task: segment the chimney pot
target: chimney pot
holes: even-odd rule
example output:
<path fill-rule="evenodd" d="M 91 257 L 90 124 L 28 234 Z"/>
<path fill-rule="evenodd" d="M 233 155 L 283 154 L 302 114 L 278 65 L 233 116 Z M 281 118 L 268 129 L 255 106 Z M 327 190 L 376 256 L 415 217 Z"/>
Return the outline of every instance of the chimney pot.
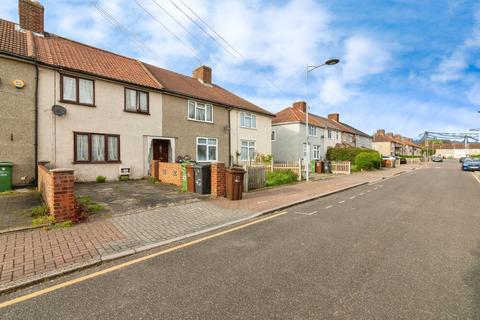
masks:
<path fill-rule="evenodd" d="M 328 114 L 328 119 L 331 120 L 336 121 L 334 122 L 339 122 L 339 114 L 337 113 L 331 113 L 333 114 Z"/>
<path fill-rule="evenodd" d="M 210 67 L 203 65 L 193 70 L 192 75 L 192 77 L 202 82 L 202 83 L 211 85 L 212 83 L 212 70 Z"/>
<path fill-rule="evenodd" d="M 37 33 L 44 34 L 44 8 L 39 1 L 33 0 L 18 0 L 19 19 L 19 23 L 21 28 L 27 30 Z"/>
<path fill-rule="evenodd" d="M 385 135 L 385 130 L 383 129 L 378 129 L 377 131 L 377 135 Z"/>
<path fill-rule="evenodd" d="M 393 133 L 391 132 L 387 132 L 386 135 L 392 137 L 393 137 Z"/>
<path fill-rule="evenodd" d="M 306 102 L 304 101 L 298 101 L 293 103 L 293 108 L 299 110 L 304 111 L 302 112 L 306 112 Z"/>

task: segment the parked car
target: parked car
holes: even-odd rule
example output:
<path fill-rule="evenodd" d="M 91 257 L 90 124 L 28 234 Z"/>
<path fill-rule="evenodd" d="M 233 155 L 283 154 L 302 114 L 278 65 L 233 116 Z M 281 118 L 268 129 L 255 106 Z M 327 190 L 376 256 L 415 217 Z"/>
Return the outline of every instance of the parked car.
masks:
<path fill-rule="evenodd" d="M 407 159 L 405 158 L 400 158 L 400 164 L 407 164 Z"/>
<path fill-rule="evenodd" d="M 435 162 L 443 162 L 443 158 L 440 156 L 432 156 L 432 161 Z"/>
<path fill-rule="evenodd" d="M 480 159 L 478 158 L 465 158 L 462 164 L 462 170 L 465 171 L 480 171 Z"/>

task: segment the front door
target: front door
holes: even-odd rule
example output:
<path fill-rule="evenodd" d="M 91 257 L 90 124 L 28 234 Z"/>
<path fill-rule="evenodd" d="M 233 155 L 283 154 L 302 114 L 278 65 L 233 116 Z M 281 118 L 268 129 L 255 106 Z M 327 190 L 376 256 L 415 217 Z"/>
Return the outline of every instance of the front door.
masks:
<path fill-rule="evenodd" d="M 154 139 L 152 143 L 153 143 L 153 160 L 158 160 L 162 162 L 168 162 L 168 156 L 169 142 L 168 140 L 164 140 Z"/>

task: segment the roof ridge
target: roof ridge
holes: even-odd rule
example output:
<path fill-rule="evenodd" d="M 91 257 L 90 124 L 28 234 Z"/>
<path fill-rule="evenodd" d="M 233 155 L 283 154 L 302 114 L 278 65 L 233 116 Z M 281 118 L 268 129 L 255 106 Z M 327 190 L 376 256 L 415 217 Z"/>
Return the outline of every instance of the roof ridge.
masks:
<path fill-rule="evenodd" d="M 153 75 L 147 68 L 142 61 L 138 60 L 135 59 L 136 62 L 139 63 L 142 68 L 153 81 L 157 84 L 158 84 L 161 89 L 164 89 L 165 87 L 160 81 L 153 76 Z"/>

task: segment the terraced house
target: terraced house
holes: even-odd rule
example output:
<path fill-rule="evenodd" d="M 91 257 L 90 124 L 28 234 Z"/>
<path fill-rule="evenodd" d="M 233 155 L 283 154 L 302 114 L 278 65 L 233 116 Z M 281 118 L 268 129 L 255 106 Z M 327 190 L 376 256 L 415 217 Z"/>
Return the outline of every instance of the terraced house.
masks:
<path fill-rule="evenodd" d="M 18 96 L 11 95 L 8 105 L 2 101 L 2 109 L 16 110 L 22 102 L 22 110 L 29 110 L 28 114 L 15 114 L 9 123 L 13 126 L 13 121 L 29 122 L 29 134 L 25 145 L 37 146 L 37 151 L 28 151 L 30 155 L 28 159 L 29 177 L 35 170 L 35 157 L 42 161 L 48 161 L 53 167 L 74 168 L 76 180 L 87 181 L 92 180 L 101 175 L 111 179 L 118 178 L 120 171 L 129 172 L 131 178 L 139 178 L 148 175 L 150 159 L 173 162 L 186 156 L 200 162 L 222 161 L 228 165 L 233 162 L 249 161 L 258 153 L 271 154 L 270 134 L 272 113 L 247 101 L 212 82 L 212 70 L 206 66 L 197 67 L 190 77 L 52 34 L 44 31 L 44 7 L 35 0 L 19 0 L 19 24 L 0 19 L 0 37 L 1 68 L 12 70 L 17 73 L 7 78 L 25 78 L 28 85 L 24 91 L 33 97 L 32 88 L 39 87 L 35 92 L 36 99 L 22 99 Z M 0 161 L 10 159 L 1 152 Z M 38 123 L 36 134 L 33 128 L 36 118 Z M 11 159 L 20 165 L 19 158 Z M 2 133 L 2 146 L 6 135 Z"/>
<path fill-rule="evenodd" d="M 275 161 L 284 162 L 291 162 L 306 158 L 307 154 L 307 150 L 310 150 L 310 159 L 317 160 L 325 159 L 328 148 L 341 145 L 371 148 L 372 137 L 353 127 L 340 122 L 340 118 L 339 113 L 331 114 L 326 118 L 310 113 L 308 115 L 308 126 L 309 136 L 308 143 L 309 147 L 307 147 L 306 131 L 306 104 L 303 100 L 295 103 L 290 106 L 278 112 L 273 120 L 272 129 L 272 152 Z"/>
<path fill-rule="evenodd" d="M 385 156 L 420 156 L 422 153 L 422 148 L 418 145 L 413 142 L 413 139 L 405 137 L 399 134 L 394 134 L 390 132 L 385 133 L 385 129 L 380 129 L 373 135 L 373 148 L 381 154 Z"/>

